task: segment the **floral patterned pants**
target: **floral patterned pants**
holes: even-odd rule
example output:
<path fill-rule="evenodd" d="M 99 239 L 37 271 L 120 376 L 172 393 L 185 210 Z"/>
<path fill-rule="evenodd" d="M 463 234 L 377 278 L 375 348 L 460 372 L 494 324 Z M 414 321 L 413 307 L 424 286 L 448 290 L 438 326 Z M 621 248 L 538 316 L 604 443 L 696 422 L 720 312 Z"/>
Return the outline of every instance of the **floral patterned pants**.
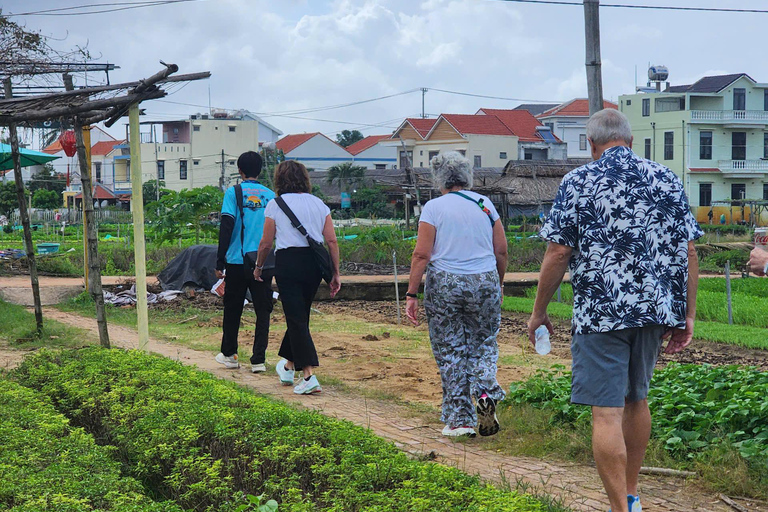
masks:
<path fill-rule="evenodd" d="M 501 307 L 501 290 L 497 271 L 469 275 L 454 274 L 434 269 L 431 265 L 427 271 L 424 306 L 428 322 L 431 344 L 441 377 L 443 394 L 442 413 L 441 420 L 450 427 L 475 426 L 478 419 L 471 398 L 478 398 L 484 393 L 498 402 L 506 396 L 496 379 L 498 354 L 497 337 L 500 325 Z"/>

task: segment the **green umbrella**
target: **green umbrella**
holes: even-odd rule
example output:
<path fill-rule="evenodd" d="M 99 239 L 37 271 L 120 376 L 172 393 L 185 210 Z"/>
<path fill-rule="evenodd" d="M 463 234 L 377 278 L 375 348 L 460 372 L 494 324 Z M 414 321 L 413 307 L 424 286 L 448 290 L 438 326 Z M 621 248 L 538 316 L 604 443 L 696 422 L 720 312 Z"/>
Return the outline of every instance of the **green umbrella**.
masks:
<path fill-rule="evenodd" d="M 24 149 L 19 149 L 21 167 L 25 167 L 37 165 L 41 165 L 58 158 L 60 158 L 46 153 Z M 10 144 L 0 144 L 0 171 L 13 169 L 13 162 L 11 148 Z"/>

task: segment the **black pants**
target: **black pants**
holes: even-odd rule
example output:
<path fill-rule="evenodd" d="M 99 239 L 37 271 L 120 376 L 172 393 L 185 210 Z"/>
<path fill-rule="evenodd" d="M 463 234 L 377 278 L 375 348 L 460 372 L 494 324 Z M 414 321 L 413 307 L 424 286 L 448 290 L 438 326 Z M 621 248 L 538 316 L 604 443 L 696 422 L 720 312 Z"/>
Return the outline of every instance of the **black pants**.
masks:
<path fill-rule="evenodd" d="M 256 318 L 253 352 L 251 359 L 252 364 L 265 363 L 265 352 L 267 347 L 270 323 L 270 316 L 273 308 L 272 285 L 272 270 L 262 274 L 263 282 L 256 281 L 252 275 L 246 276 L 243 264 L 226 264 L 223 324 L 223 333 L 221 347 L 221 352 L 226 356 L 230 356 L 238 352 L 238 334 L 247 290 L 250 290 Z"/>
<path fill-rule="evenodd" d="M 275 278 L 277 283 L 287 325 L 287 329 L 279 351 L 280 356 L 294 363 L 295 369 L 300 370 L 307 366 L 319 366 L 317 353 L 309 329 L 309 323 L 312 302 L 322 279 L 319 268 L 310 249 L 302 247 L 293 247 L 277 251 L 276 258 Z"/>

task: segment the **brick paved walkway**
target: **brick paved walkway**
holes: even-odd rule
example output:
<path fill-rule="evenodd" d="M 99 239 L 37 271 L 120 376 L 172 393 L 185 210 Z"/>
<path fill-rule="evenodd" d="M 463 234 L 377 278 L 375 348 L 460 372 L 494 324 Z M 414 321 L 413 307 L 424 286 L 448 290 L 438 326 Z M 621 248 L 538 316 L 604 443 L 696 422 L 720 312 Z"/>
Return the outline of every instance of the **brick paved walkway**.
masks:
<path fill-rule="evenodd" d="M 238 370 L 227 370 L 213 361 L 213 353 L 196 351 L 177 345 L 162 342 L 152 339 L 148 350 L 184 363 L 197 365 L 200 369 L 237 382 L 265 395 L 269 395 L 370 429 L 379 436 L 390 440 L 403 450 L 416 456 L 432 458 L 441 463 L 453 466 L 492 482 L 514 484 L 521 480 L 535 489 L 561 499 L 567 506 L 579 511 L 607 511 L 608 507 L 597 472 L 592 466 L 562 462 L 553 462 L 527 457 L 513 457 L 483 448 L 483 437 L 458 443 L 441 435 L 437 414 L 433 421 L 425 421 L 406 407 L 384 401 L 362 398 L 327 387 L 321 395 L 299 396 L 292 394 L 292 387 L 282 387 L 273 373 L 253 375 L 245 367 Z M 689 512 L 733 512 L 716 495 L 703 492 L 678 478 L 641 476 L 640 485 L 644 510 L 648 512 L 664 511 Z M 96 332 L 96 320 L 52 309 L 45 309 L 46 318 Z M 135 330 L 110 324 L 110 338 L 115 346 L 126 348 L 137 348 L 137 335 Z M 766 512 L 768 508 L 749 508 Z"/>

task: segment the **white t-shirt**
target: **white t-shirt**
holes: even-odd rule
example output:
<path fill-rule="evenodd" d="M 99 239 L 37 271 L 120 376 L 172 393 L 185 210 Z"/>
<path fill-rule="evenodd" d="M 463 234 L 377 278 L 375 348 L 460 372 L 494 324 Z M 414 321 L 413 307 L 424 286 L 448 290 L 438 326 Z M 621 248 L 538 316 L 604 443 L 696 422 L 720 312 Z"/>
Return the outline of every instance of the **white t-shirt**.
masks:
<path fill-rule="evenodd" d="M 281 196 L 311 237 L 320 242 L 324 242 L 323 231 L 326 217 L 330 214 L 330 210 L 320 198 L 308 193 L 286 193 Z M 308 241 L 292 224 L 290 220 L 274 199 L 273 200 L 268 203 L 264 213 L 265 217 L 274 219 L 276 227 L 276 250 L 292 247 L 309 247 Z"/>
<path fill-rule="evenodd" d="M 493 246 L 493 229 L 488 215 L 475 203 L 456 194 L 448 193 L 425 203 L 419 221 L 427 223 L 436 228 L 436 236 L 430 262 L 438 270 L 456 274 L 474 274 L 492 271 L 497 267 Z M 491 201 L 483 195 L 462 189 L 461 193 L 466 195 L 477 201 L 482 200 L 484 205 L 490 211 L 493 222 L 499 219 L 499 215 Z"/>

